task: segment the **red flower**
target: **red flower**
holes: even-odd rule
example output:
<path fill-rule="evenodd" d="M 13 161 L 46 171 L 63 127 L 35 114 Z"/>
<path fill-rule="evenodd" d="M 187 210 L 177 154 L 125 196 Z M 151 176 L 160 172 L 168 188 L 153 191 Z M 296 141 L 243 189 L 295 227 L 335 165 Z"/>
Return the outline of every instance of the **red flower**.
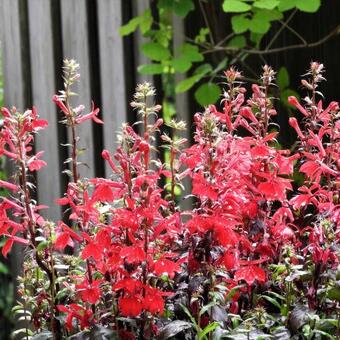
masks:
<path fill-rule="evenodd" d="M 124 297 L 120 298 L 118 303 L 119 309 L 122 315 L 132 317 L 136 317 L 142 312 L 142 308 L 143 308 L 141 300 L 135 296 L 133 297 Z"/>
<path fill-rule="evenodd" d="M 103 280 L 95 280 L 91 283 L 90 283 L 86 280 L 80 284 L 76 285 L 77 290 L 80 292 L 82 300 L 85 302 L 89 302 L 89 303 L 93 304 L 97 303 L 101 296 L 101 291 L 99 287 Z"/>
<path fill-rule="evenodd" d="M 261 283 L 264 283 L 266 279 L 266 275 L 264 271 L 264 270 L 259 267 L 253 265 L 249 266 L 243 267 L 236 271 L 234 278 L 237 281 L 245 280 L 250 287 L 255 281 L 256 280 Z"/>
<path fill-rule="evenodd" d="M 168 274 L 168 275 L 172 280 L 173 276 L 174 278 L 175 272 L 180 272 L 180 266 L 179 264 L 174 262 L 167 259 L 160 259 L 155 263 L 154 267 L 154 271 L 156 275 L 159 275 Z"/>
<path fill-rule="evenodd" d="M 70 304 L 69 306 L 59 305 L 57 307 L 60 312 L 62 312 L 67 313 L 66 322 L 65 322 L 67 330 L 72 331 L 73 329 L 73 319 L 75 318 L 79 320 L 81 329 L 83 329 L 90 326 L 91 320 L 92 322 L 93 315 L 92 311 L 76 304 Z"/>
<path fill-rule="evenodd" d="M 146 255 L 143 249 L 139 247 L 135 246 L 128 246 L 130 247 L 125 247 L 121 249 L 120 254 L 120 256 L 126 260 L 127 262 L 132 264 L 139 263 L 145 260 L 146 259 Z"/>
<path fill-rule="evenodd" d="M 143 308 L 148 311 L 152 314 L 162 314 L 164 311 L 164 300 L 160 293 L 157 289 L 149 288 L 150 287 L 146 288 L 146 294 L 143 300 L 142 305 L 143 303 Z"/>

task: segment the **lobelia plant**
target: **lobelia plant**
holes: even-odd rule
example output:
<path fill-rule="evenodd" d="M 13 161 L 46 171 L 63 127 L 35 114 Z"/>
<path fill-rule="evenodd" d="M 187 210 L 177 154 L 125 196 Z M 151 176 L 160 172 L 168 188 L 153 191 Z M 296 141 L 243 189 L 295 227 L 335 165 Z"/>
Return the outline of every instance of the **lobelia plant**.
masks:
<path fill-rule="evenodd" d="M 54 222 L 45 220 L 39 212 L 45 207 L 34 201 L 33 174 L 46 164 L 41 158 L 42 152 L 33 153 L 34 135 L 48 125 L 39 117 L 35 108 L 21 113 L 14 109 L 2 109 L 4 120 L 0 137 L 0 153 L 13 161 L 16 170 L 12 182 L 0 180 L 0 186 L 12 191 L 10 198 L 2 197 L 0 205 L 0 235 L 6 240 L 1 253 L 6 257 L 15 241 L 26 246 L 24 266 L 19 289 L 21 299 L 12 311 L 26 321 L 25 328 L 17 330 L 14 335 L 22 338 L 85 339 L 169 339 L 234 339 L 274 337 L 284 339 L 292 337 L 306 339 L 336 338 L 339 333 L 339 236 L 340 214 L 339 193 L 340 163 L 339 159 L 340 133 L 339 104 L 333 101 L 324 109 L 318 87 L 323 78 L 323 65 L 313 61 L 302 83 L 308 94 L 302 106 L 294 96 L 288 99 L 303 114 L 300 122 L 293 116 L 289 122 L 296 132 L 299 139 L 290 151 L 277 148 L 275 126 L 270 119 L 276 112 L 271 95 L 276 73 L 268 66 L 264 66 L 259 84 L 252 84 L 252 95 L 247 99 L 241 73 L 232 67 L 225 72 L 226 88 L 223 95 L 222 110 L 213 105 L 194 115 L 196 128 L 193 145 L 183 150 L 186 141 L 176 136 L 160 135 L 170 155 L 168 163 L 159 161 L 152 145 L 164 121 L 156 117 L 161 107 L 153 103 L 155 89 L 148 83 L 138 85 L 131 105 L 141 119 L 142 131 L 139 135 L 129 124 L 122 127 L 119 144 L 114 154 L 104 149 L 102 156 L 113 171 L 109 178 L 85 178 L 80 175 L 78 127 L 88 119 L 103 125 L 94 106 L 90 113 L 84 114 L 84 106 L 72 107 L 72 86 L 79 78 L 77 62 L 65 59 L 63 75 L 65 88 L 52 98 L 63 114 L 62 122 L 70 129 L 69 159 L 65 161 L 69 181 L 65 194 L 55 202 L 68 211 L 63 220 Z M 182 212 L 176 190 L 185 177 L 192 179 L 193 208 Z M 168 125 L 175 130 L 185 130 L 185 123 L 173 120 Z M 297 172 L 304 177 L 302 184 L 294 181 L 294 176 Z"/>

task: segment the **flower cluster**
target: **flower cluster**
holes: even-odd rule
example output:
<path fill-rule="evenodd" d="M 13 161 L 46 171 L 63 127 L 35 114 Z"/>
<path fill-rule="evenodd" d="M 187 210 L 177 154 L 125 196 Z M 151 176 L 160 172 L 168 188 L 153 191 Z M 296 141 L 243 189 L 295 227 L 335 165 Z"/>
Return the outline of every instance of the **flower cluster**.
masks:
<path fill-rule="evenodd" d="M 74 60 L 66 60 L 64 67 L 64 90 L 52 98 L 63 114 L 62 122 L 70 129 L 70 158 L 65 162 L 69 179 L 65 194 L 55 202 L 67 211 L 63 219 L 54 223 L 43 219 L 39 212 L 44 206 L 38 205 L 33 198 L 32 174 L 46 164 L 41 158 L 42 152 L 33 153 L 34 134 L 47 126 L 47 122 L 39 118 L 35 108 L 22 114 L 15 109 L 2 109 L 4 120 L 0 137 L 0 154 L 13 160 L 16 171 L 12 182 L 0 181 L 0 186 L 12 191 L 10 198 L 2 197 L 0 205 L 0 235 L 6 239 L 1 253 L 6 257 L 15 241 L 28 247 L 20 291 L 22 299 L 17 310 L 25 314 L 28 309 L 36 332 L 48 329 L 55 340 L 69 335 L 102 332 L 109 332 L 123 339 L 180 337 L 205 339 L 207 334 L 213 332 L 218 336 L 237 337 L 237 333 L 257 331 L 258 336 L 274 336 L 279 330 L 291 335 L 327 331 L 315 322 L 310 326 L 308 318 L 296 324 L 292 317 L 303 307 L 311 313 L 318 313 L 328 320 L 333 320 L 338 302 L 338 288 L 334 274 L 339 263 L 340 204 L 339 200 L 340 158 L 340 135 L 339 104 L 333 101 L 324 109 L 317 88 L 323 79 L 323 65 L 313 62 L 302 83 L 308 94 L 302 105 L 294 96 L 288 100 L 302 115 L 303 119 L 290 118 L 289 123 L 297 133 L 298 141 L 290 151 L 281 149 L 276 138 L 278 134 L 271 119 L 276 113 L 271 95 L 276 73 L 268 66 L 264 66 L 259 84 L 252 84 L 252 92 L 247 100 L 241 73 L 233 68 L 225 71 L 226 85 L 221 109 L 212 105 L 194 116 L 196 129 L 193 145 L 183 150 L 186 140 L 160 133 L 164 121 L 158 117 L 161 107 L 153 103 L 155 89 L 148 83 L 138 85 L 131 105 L 141 119 L 139 133 L 130 125 L 123 125 L 118 146 L 114 153 L 104 149 L 102 156 L 112 171 L 108 178 L 81 178 L 77 131 L 80 125 L 89 120 L 102 124 L 98 108 L 84 114 L 84 106 L 71 106 L 72 86 L 79 78 L 78 66 Z M 185 177 L 192 179 L 193 209 L 181 211 L 179 190 Z M 169 161 L 162 163 L 157 157 L 153 142 L 158 135 L 169 153 Z M 169 125 L 174 131 L 186 129 L 183 122 L 170 121 Z M 281 319 L 268 316 L 274 306 L 281 314 Z M 328 327 L 335 333 L 335 322 Z M 249 311 L 256 315 L 248 320 Z"/>

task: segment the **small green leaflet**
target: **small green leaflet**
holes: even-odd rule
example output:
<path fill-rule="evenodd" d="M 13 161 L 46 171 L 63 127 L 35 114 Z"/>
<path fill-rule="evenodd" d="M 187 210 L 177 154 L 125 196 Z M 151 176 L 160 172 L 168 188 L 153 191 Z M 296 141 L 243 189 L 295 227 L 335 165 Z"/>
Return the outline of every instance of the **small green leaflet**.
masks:
<path fill-rule="evenodd" d="M 148 75 L 162 74 L 164 68 L 162 64 L 158 64 L 154 63 L 152 64 L 146 64 L 138 66 L 138 72 L 142 74 L 150 74 Z"/>
<path fill-rule="evenodd" d="M 239 13 L 249 11 L 251 8 L 252 7 L 248 4 L 244 2 L 237 0 L 224 0 L 223 4 L 223 8 L 224 12 L 232 12 Z"/>
<path fill-rule="evenodd" d="M 253 3 L 253 6 L 258 8 L 271 10 L 278 6 L 280 2 L 279 0 L 258 0 Z"/>
<path fill-rule="evenodd" d="M 319 0 L 307 0 L 309 1 L 303 0 L 296 0 L 296 7 L 300 10 L 304 12 L 312 13 L 316 12 L 319 8 L 321 4 L 321 1 Z"/>

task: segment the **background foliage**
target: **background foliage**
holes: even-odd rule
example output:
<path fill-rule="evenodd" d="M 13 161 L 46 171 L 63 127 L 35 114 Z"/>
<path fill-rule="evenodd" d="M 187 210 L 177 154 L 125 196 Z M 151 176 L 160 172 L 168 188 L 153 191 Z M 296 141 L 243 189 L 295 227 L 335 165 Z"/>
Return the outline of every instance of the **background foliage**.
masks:
<path fill-rule="evenodd" d="M 260 70 L 260 66 L 268 62 L 268 57 L 272 60 L 284 52 L 306 49 L 306 56 L 309 48 L 320 46 L 339 33 L 339 25 L 319 37 L 312 37 L 310 41 L 310 34 L 300 33 L 296 27 L 302 15 L 314 16 L 325 3 L 330 10 L 334 2 L 327 0 L 313 0 L 309 1 L 299 0 L 217 0 L 213 1 L 199 0 L 161 0 L 153 2 L 154 6 L 146 11 L 141 15 L 133 18 L 121 27 L 120 33 L 125 37 L 139 29 L 146 40 L 142 47 L 142 51 L 150 62 L 138 66 L 138 71 L 143 75 L 160 77 L 164 88 L 164 95 L 165 119 L 176 113 L 172 104 L 175 93 L 184 93 L 189 91 L 200 107 L 217 102 L 221 95 L 222 81 L 220 77 L 221 71 L 232 65 L 236 65 L 244 70 L 245 81 L 257 82 L 256 75 Z M 297 88 L 296 84 L 290 84 L 290 69 L 295 65 L 281 63 L 277 77 L 278 87 L 272 91 L 274 96 L 281 99 L 283 105 L 282 109 L 290 116 L 292 108 L 287 101 L 288 96 L 298 94 L 291 88 Z M 173 39 L 178 21 L 182 21 L 187 33 L 180 46 L 175 45 Z M 178 75 L 182 75 L 182 80 L 176 81 Z"/>

